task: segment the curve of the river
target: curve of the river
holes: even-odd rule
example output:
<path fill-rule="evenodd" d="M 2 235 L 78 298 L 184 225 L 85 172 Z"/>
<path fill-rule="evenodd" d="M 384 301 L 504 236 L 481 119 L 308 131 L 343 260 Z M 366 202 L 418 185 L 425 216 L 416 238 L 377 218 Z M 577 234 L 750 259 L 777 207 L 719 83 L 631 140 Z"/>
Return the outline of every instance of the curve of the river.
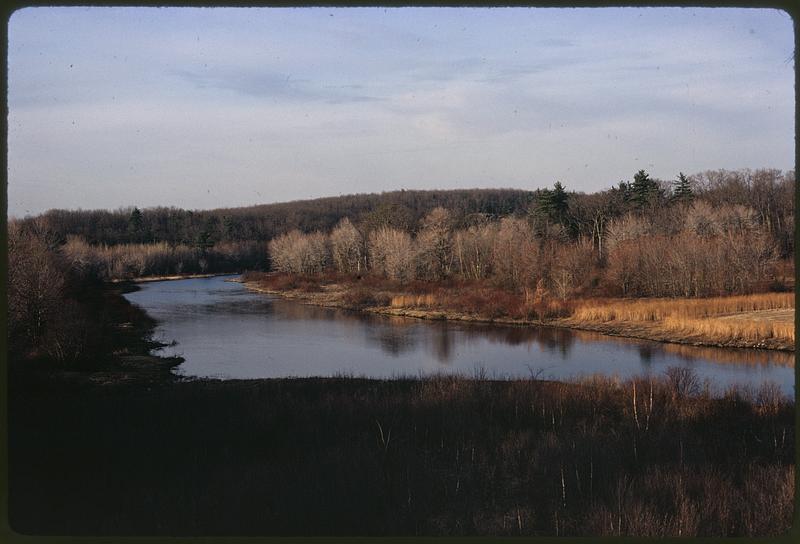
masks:
<path fill-rule="evenodd" d="M 177 370 L 185 376 L 241 379 L 346 375 L 382 378 L 448 373 L 503 378 L 536 376 L 545 379 L 564 379 L 595 374 L 614 375 L 624 378 L 635 375 L 659 375 L 671 366 L 690 367 L 718 393 L 732 384 L 758 386 L 766 382 L 776 383 L 784 393 L 794 396 L 794 354 L 782 352 L 707 348 L 617 338 L 593 333 L 546 327 L 517 327 L 386 317 L 313 306 L 250 291 L 227 275 L 208 278 L 141 283 L 140 290 L 124 295 L 157 320 L 156 339 L 177 344 L 162 349 L 161 355 L 182 355 L 186 360 Z"/>

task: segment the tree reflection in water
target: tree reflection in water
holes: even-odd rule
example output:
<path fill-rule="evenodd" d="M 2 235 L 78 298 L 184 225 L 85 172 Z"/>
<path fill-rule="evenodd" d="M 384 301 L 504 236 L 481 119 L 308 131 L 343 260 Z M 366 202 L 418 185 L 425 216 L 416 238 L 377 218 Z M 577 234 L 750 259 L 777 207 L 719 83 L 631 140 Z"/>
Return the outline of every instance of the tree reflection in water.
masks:
<path fill-rule="evenodd" d="M 403 375 L 427 375 L 442 372 L 498 378 L 522 378 L 532 376 L 561 380 L 592 374 L 628 376 L 656 373 L 669 366 L 690 366 L 722 390 L 729 384 L 755 384 L 776 380 L 787 394 L 794 394 L 793 353 L 761 350 L 707 348 L 616 337 L 590 332 L 551 327 L 506 325 L 457 321 L 435 321 L 364 313 L 304 304 L 297 301 L 248 292 L 240 285 L 217 279 L 151 283 L 126 296 L 158 320 L 157 335 L 165 341 L 177 340 L 178 345 L 167 349 L 187 359 L 179 370 L 186 376 L 234 378 L 242 379 L 293 376 L 328 376 L 343 373 L 380 378 Z"/>
<path fill-rule="evenodd" d="M 650 365 L 655 358 L 669 354 L 691 362 L 698 360 L 761 366 L 766 365 L 790 366 L 794 365 L 794 354 L 782 351 L 709 347 L 656 342 L 638 339 L 610 336 L 594 332 L 544 326 L 519 326 L 478 323 L 429 321 L 397 316 L 379 316 L 357 312 L 302 304 L 288 300 L 274 299 L 268 304 L 259 305 L 259 310 L 271 313 L 284 320 L 334 320 L 341 324 L 348 324 L 356 335 L 366 330 L 366 342 L 379 346 L 384 353 L 395 356 L 414 351 L 422 343 L 428 353 L 444 364 L 451 363 L 456 355 L 459 341 L 485 341 L 513 346 L 536 346 L 544 351 L 560 354 L 566 360 L 576 342 L 593 342 L 612 343 L 620 347 L 636 350 L 643 365 Z"/>

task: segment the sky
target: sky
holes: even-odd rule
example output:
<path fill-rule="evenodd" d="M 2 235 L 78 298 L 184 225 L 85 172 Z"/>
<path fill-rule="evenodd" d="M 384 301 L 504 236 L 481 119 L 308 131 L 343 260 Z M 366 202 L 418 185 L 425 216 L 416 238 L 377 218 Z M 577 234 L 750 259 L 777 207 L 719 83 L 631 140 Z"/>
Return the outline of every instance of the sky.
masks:
<path fill-rule="evenodd" d="M 53 208 L 80 209 L 167 206 L 203 209 L 392 190 L 508 187 L 534 190 L 561 181 L 569 190 L 591 192 L 610 187 L 643 168 L 661 180 L 711 169 L 794 168 L 794 38 L 791 16 L 780 10 L 701 8 L 490 8 L 185 8 L 35 7 L 13 12 L 8 29 L 8 215 L 20 217 Z"/>

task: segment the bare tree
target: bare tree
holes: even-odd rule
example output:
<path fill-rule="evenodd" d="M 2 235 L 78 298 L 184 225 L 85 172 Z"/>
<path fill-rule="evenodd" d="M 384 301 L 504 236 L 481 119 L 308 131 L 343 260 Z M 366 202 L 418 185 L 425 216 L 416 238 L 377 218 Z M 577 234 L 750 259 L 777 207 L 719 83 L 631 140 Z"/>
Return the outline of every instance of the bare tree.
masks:
<path fill-rule="evenodd" d="M 356 227 L 352 224 L 348 218 L 344 218 L 339 223 L 332 231 L 330 235 L 331 253 L 333 264 L 336 270 L 343 273 L 361 273 L 364 267 L 364 258 L 365 254 L 363 237 Z"/>
<path fill-rule="evenodd" d="M 494 246 L 496 242 L 498 227 L 497 223 L 489 223 L 483 225 L 470 227 L 465 230 L 460 230 L 455 233 L 453 239 L 453 251 L 460 275 L 464 278 L 478 280 L 488 277 L 492 270 L 492 262 Z"/>
<path fill-rule="evenodd" d="M 550 273 L 552 283 L 559 297 L 565 300 L 578 289 L 589 284 L 595 264 L 595 258 L 593 254 L 593 244 L 589 240 L 575 244 L 563 245 L 557 248 L 552 269 Z"/>
<path fill-rule="evenodd" d="M 539 257 L 539 247 L 532 230 L 526 220 L 510 217 L 504 217 L 500 222 L 493 250 L 493 276 L 498 283 L 510 288 L 517 289 L 533 284 L 537 275 L 537 268 Z"/>
<path fill-rule="evenodd" d="M 329 262 L 328 240 L 326 235 L 317 231 L 307 234 L 302 233 L 298 230 L 293 230 L 270 241 L 269 248 L 273 270 L 296 274 L 314 274 L 321 273 Z"/>
<path fill-rule="evenodd" d="M 9 335 L 12 346 L 35 346 L 40 342 L 48 326 L 52 325 L 63 298 L 66 279 L 66 265 L 59 261 L 58 254 L 50 248 L 39 232 L 21 228 L 18 222 L 10 221 L 8 227 L 8 301 Z"/>
<path fill-rule="evenodd" d="M 414 249 L 411 237 L 407 232 L 389 227 L 381 227 L 370 233 L 368 246 L 371 269 L 378 274 L 397 280 L 404 281 L 414 278 Z"/>
<path fill-rule="evenodd" d="M 418 277 L 430 280 L 437 280 L 449 276 L 452 268 L 452 239 L 450 226 L 451 222 L 450 213 L 442 207 L 437 207 L 428 214 L 421 222 L 421 229 L 418 233 L 415 240 L 416 250 L 415 258 Z"/>
<path fill-rule="evenodd" d="M 644 236 L 650 233 L 650 224 L 643 216 L 632 213 L 628 213 L 622 217 L 611 220 L 608 224 L 606 237 L 607 241 L 606 245 L 608 250 L 611 251 L 621 242 L 635 240 Z"/>

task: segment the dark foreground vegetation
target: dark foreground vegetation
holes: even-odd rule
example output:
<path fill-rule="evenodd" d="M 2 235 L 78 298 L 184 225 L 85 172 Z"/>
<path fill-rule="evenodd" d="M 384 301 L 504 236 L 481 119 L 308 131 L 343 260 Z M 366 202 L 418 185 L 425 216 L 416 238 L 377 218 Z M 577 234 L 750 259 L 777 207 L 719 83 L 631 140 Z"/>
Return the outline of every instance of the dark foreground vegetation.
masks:
<path fill-rule="evenodd" d="M 10 519 L 13 530 L 30 534 L 295 535 L 773 535 L 786 533 L 792 522 L 794 487 L 794 404 L 769 387 L 756 392 L 733 391 L 715 400 L 702 393 L 692 375 L 674 369 L 660 379 L 618 383 L 606 380 L 568 384 L 532 380 L 500 381 L 444 377 L 382 381 L 349 378 L 172 382 L 104 385 L 36 381 L 10 384 Z"/>
<path fill-rule="evenodd" d="M 9 229 L 7 299 L 8 303 L 7 354 L 8 368 L 11 373 L 92 372 L 107 370 L 117 372 L 124 366 L 132 367 L 149 360 L 149 367 L 166 368 L 181 361 L 148 357 L 150 350 L 159 346 L 150 338 L 156 322 L 138 307 L 132 305 L 122 296 L 123 292 L 139 288 L 129 283 L 108 284 L 92 272 L 70 264 L 59 249 L 50 232 L 16 226 Z"/>

